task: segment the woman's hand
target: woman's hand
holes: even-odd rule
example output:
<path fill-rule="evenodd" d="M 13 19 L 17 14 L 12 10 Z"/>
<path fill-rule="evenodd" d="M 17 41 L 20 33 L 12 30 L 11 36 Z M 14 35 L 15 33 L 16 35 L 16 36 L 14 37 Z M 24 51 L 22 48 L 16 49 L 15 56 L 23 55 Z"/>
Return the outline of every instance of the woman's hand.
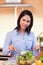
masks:
<path fill-rule="evenodd" d="M 11 51 L 16 51 L 16 49 L 13 44 L 10 44 L 9 47 L 8 47 L 11 52 L 10 53 L 11 58 L 13 56 L 13 52 Z"/>
<path fill-rule="evenodd" d="M 16 51 L 16 47 L 15 49 L 14 45 L 10 44 L 9 46 L 9 50 L 14 51 Z"/>
<path fill-rule="evenodd" d="M 39 45 L 35 45 L 34 48 L 35 52 L 36 51 L 41 47 Z"/>

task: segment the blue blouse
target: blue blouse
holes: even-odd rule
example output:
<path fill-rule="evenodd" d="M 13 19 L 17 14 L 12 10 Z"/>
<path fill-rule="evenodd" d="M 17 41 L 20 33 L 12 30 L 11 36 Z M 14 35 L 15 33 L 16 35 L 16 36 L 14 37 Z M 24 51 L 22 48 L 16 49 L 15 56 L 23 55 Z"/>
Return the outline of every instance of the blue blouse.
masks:
<path fill-rule="evenodd" d="M 12 44 L 13 44 L 16 49 L 16 51 L 12 51 L 12 52 L 15 56 L 17 50 L 17 52 L 20 51 L 24 51 L 31 50 L 32 51 L 34 56 L 37 56 L 40 50 L 39 48 L 37 51 L 33 51 L 35 50 L 33 49 L 35 44 L 36 44 L 36 40 L 33 32 L 32 31 L 28 34 L 26 31 L 23 36 L 22 34 L 21 36 L 21 33 L 15 29 L 16 30 L 13 30 L 7 33 L 4 46 L 3 49 L 3 54 L 4 52 L 7 56 L 10 52 L 10 50 L 8 48 L 9 45 Z"/>

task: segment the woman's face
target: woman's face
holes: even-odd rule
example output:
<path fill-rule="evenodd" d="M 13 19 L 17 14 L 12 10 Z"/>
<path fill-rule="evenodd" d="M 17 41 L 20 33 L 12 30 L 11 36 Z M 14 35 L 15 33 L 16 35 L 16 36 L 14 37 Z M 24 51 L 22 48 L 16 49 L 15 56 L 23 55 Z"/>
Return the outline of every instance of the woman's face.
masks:
<path fill-rule="evenodd" d="M 20 28 L 24 30 L 30 25 L 31 20 L 30 16 L 26 15 L 24 15 L 20 20 Z"/>

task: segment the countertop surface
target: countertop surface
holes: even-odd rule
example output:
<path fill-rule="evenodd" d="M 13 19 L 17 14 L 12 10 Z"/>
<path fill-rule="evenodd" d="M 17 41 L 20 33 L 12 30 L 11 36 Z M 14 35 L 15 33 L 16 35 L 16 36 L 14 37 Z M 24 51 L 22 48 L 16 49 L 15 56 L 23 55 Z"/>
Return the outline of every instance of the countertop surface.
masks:
<path fill-rule="evenodd" d="M 16 62 L 4 61 L 0 61 L 0 65 L 8 65 L 12 64 L 13 65 L 19 65 L 15 63 Z M 36 65 L 34 62 L 32 65 Z"/>

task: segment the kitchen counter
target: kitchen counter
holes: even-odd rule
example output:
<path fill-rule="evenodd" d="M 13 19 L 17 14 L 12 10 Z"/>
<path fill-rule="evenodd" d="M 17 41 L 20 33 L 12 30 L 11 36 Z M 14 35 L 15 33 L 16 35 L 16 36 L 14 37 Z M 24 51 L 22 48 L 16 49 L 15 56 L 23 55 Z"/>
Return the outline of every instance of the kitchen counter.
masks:
<path fill-rule="evenodd" d="M 9 63 L 11 62 L 4 61 L 0 61 L 0 65 L 11 65 Z M 16 65 L 18 64 L 12 63 L 12 65 Z M 32 65 L 36 65 L 34 62 Z"/>
<path fill-rule="evenodd" d="M 12 57 L 9 55 L 3 55 L 2 51 L 1 53 L 0 51 L 0 60 L 4 60 L 4 61 L 8 60 L 8 58 Z"/>

